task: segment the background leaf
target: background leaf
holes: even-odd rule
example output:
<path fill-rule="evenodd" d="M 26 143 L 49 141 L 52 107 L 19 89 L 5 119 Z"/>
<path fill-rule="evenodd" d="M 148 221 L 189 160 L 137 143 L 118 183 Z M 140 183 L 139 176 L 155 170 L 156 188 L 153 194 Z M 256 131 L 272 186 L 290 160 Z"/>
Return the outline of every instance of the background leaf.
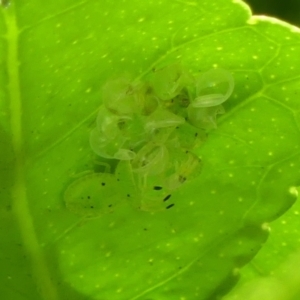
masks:
<path fill-rule="evenodd" d="M 298 104 L 299 82 L 299 30 L 274 19 L 250 17 L 250 11 L 242 2 L 223 0 L 141 2 L 134 0 L 117 3 L 110 1 L 44 3 L 38 0 L 31 0 L 25 4 L 18 1 L 3 9 L 0 21 L 1 42 L 0 46 L 2 71 L 0 79 L 1 121 L 1 194 L 0 223 L 1 249 L 0 291 L 5 299 L 156 299 L 214 299 L 230 290 L 238 278 L 238 269 L 252 259 L 268 237 L 268 222 L 277 218 L 295 202 L 294 186 L 299 186 L 299 123 Z M 225 105 L 227 112 L 220 120 L 218 129 L 210 133 L 208 141 L 198 152 L 204 163 L 203 173 L 200 177 L 172 195 L 175 206 L 169 210 L 153 214 L 135 210 L 128 205 L 108 215 L 90 221 L 80 219 L 65 209 L 62 193 L 74 179 L 71 175 L 94 168 L 93 156 L 88 143 L 88 134 L 93 127 L 97 110 L 101 102 L 101 87 L 109 78 L 127 73 L 144 78 L 154 67 L 171 63 L 178 60 L 193 73 L 219 66 L 232 72 L 235 80 L 235 93 Z"/>

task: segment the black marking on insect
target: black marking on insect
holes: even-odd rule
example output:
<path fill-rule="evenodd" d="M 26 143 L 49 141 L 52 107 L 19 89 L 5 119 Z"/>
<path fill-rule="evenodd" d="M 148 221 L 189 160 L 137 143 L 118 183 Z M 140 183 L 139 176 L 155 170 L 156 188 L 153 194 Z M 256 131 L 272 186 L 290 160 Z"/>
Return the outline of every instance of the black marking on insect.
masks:
<path fill-rule="evenodd" d="M 171 195 L 171 194 L 167 195 L 163 200 L 164 202 L 170 199 Z"/>
<path fill-rule="evenodd" d="M 168 209 L 172 208 L 175 204 L 171 204 L 167 206 L 166 209 Z"/>
<path fill-rule="evenodd" d="M 104 182 L 102 182 L 101 185 L 104 186 L 107 184 Z"/>
<path fill-rule="evenodd" d="M 153 189 L 156 190 L 161 190 L 163 188 L 160 186 L 154 186 Z"/>

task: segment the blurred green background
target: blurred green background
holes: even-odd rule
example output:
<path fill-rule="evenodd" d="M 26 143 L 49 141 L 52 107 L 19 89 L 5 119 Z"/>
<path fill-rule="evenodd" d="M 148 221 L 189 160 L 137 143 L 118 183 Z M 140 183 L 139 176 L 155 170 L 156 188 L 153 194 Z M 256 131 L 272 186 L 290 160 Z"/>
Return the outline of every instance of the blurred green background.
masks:
<path fill-rule="evenodd" d="M 300 0 L 245 0 L 245 2 L 249 4 L 254 14 L 261 14 L 278 18 L 293 24 L 300 27 Z"/>

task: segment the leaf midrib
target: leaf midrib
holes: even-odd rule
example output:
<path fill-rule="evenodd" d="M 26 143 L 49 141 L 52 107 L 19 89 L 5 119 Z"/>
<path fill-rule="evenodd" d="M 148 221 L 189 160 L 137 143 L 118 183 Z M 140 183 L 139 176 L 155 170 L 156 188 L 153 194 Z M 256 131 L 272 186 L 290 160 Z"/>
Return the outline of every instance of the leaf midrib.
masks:
<path fill-rule="evenodd" d="M 32 272 L 35 279 L 37 287 L 41 294 L 42 300 L 58 300 L 57 292 L 51 278 L 47 263 L 38 241 L 28 203 L 28 199 L 26 191 L 25 170 L 25 164 L 23 134 L 23 130 L 22 99 L 20 90 L 19 61 L 19 32 L 14 6 L 13 3 L 10 7 L 2 10 L 7 31 L 5 36 L 7 43 L 7 49 L 5 58 L 8 78 L 7 88 L 9 100 L 11 139 L 14 158 L 14 163 L 12 167 L 14 182 L 13 182 L 11 195 L 12 199 L 12 210 L 21 234 L 23 244 L 32 265 Z"/>

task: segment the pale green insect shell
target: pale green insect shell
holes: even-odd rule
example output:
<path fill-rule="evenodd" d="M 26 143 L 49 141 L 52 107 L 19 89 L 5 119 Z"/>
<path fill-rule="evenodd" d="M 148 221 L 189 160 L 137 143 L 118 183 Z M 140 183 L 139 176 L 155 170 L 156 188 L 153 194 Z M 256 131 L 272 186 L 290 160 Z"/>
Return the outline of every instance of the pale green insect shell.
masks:
<path fill-rule="evenodd" d="M 232 75 L 228 71 L 221 69 L 212 69 L 200 75 L 196 82 L 196 96 L 191 102 L 187 109 L 188 121 L 193 125 L 198 128 L 208 129 L 212 129 L 216 128 L 216 116 L 219 114 L 223 114 L 225 111 L 221 104 L 229 98 L 233 91 L 234 85 L 234 81 Z"/>
<path fill-rule="evenodd" d="M 133 172 L 139 173 L 141 177 L 142 176 L 155 175 L 162 173 L 166 168 L 169 162 L 168 157 L 168 152 L 167 148 L 163 145 L 158 145 L 152 142 L 150 142 L 140 149 L 135 157 L 131 162 Z"/>
<path fill-rule="evenodd" d="M 143 126 L 143 121 L 137 113 L 130 116 L 123 115 L 123 116 L 112 114 L 103 104 L 99 110 L 96 121 L 97 125 L 90 133 L 90 143 L 91 147 L 96 154 L 102 157 L 111 159 L 130 160 L 134 158 L 135 152 L 132 150 L 144 141 L 145 137 L 145 130 Z"/>
<path fill-rule="evenodd" d="M 173 192 L 179 188 L 185 183 L 197 177 L 200 173 L 202 168 L 200 159 L 194 154 L 188 151 L 183 150 L 179 148 L 169 148 L 173 145 L 168 144 L 168 161 L 166 165 L 157 172 L 134 172 L 133 175 L 139 192 L 141 201 L 140 206 L 141 210 L 153 212 L 165 210 L 173 207 L 172 196 Z M 150 167 L 156 167 L 154 164 Z"/>
<path fill-rule="evenodd" d="M 118 125 L 121 121 L 129 118 L 127 117 L 122 117 L 115 115 L 108 110 L 103 104 L 99 109 L 96 121 L 97 126 L 91 131 L 90 136 L 90 145 L 93 151 L 98 155 L 105 158 L 112 159 L 117 159 L 128 160 L 132 159 L 135 155 L 135 153 L 129 149 L 125 148 L 126 137 L 122 133 Z"/>
<path fill-rule="evenodd" d="M 216 106 L 221 104 L 227 100 L 233 92 L 234 84 L 234 80 L 230 72 L 222 69 L 212 69 L 203 73 L 196 79 L 196 98 L 190 103 L 194 107 L 207 107 Z"/>
<path fill-rule="evenodd" d="M 184 70 L 179 63 L 175 63 L 157 70 L 154 70 L 150 79 L 150 84 L 156 94 L 158 98 L 164 101 L 169 100 L 177 96 L 185 86 L 190 84 L 193 80 L 192 76 Z"/>
<path fill-rule="evenodd" d="M 129 115 L 140 112 L 142 105 L 142 101 L 140 93 L 142 93 L 140 83 L 133 83 L 129 78 L 125 77 L 119 77 L 121 78 L 114 79 L 106 82 L 102 89 L 102 93 L 103 103 L 108 110 L 113 113 L 117 115 Z"/>
<path fill-rule="evenodd" d="M 84 176 L 71 183 L 67 189 L 64 194 L 64 198 L 66 206 L 70 211 L 74 213 L 83 217 L 96 217 L 100 215 L 110 213 L 114 211 L 121 203 L 120 199 L 116 186 L 118 183 L 115 176 L 113 174 L 103 173 L 92 173 Z"/>
<path fill-rule="evenodd" d="M 171 134 L 169 140 L 173 141 L 174 147 L 176 147 L 185 150 L 192 150 L 196 147 L 200 146 L 206 141 L 207 137 L 206 131 L 202 128 L 197 128 L 188 122 L 185 122 L 185 123 L 178 126 L 175 129 Z"/>
<path fill-rule="evenodd" d="M 139 208 L 140 203 L 134 181 L 133 180 L 130 164 L 126 161 L 120 161 L 117 167 L 115 174 L 107 173 L 92 173 L 84 176 L 76 180 L 69 185 L 64 194 L 64 201 L 68 210 L 77 215 L 88 218 L 98 217 L 105 214 L 112 213 L 121 206 L 129 204 L 136 208 Z"/>
<path fill-rule="evenodd" d="M 126 148 L 126 139 L 123 135 L 119 135 L 112 139 L 109 139 L 102 134 L 104 133 L 99 132 L 97 128 L 94 128 L 90 134 L 90 145 L 93 151 L 98 155 L 102 157 L 110 159 L 129 160 L 133 159 L 135 156 L 135 152 L 131 150 Z"/>
<path fill-rule="evenodd" d="M 225 111 L 222 105 L 218 105 L 220 106 L 204 107 L 197 107 L 189 106 L 188 109 L 188 119 L 191 124 L 198 128 L 202 129 L 206 129 L 208 130 L 217 128 L 217 125 L 216 118 L 218 114 L 223 114 Z"/>
<path fill-rule="evenodd" d="M 193 153 L 192 152 L 180 149 L 174 149 L 173 153 L 170 153 L 170 161 L 172 161 L 172 166 L 169 171 L 168 175 L 165 180 L 165 186 L 168 190 L 173 191 L 177 189 L 181 186 L 186 182 L 191 180 L 199 176 L 202 170 L 202 165 L 201 161 L 198 156 Z"/>
<path fill-rule="evenodd" d="M 179 125 L 185 123 L 185 119 L 165 109 L 165 108 L 160 107 L 154 111 L 151 115 L 145 118 L 145 128 L 147 135 L 154 143 L 161 144 L 165 143 L 168 139 L 173 130 Z"/>

